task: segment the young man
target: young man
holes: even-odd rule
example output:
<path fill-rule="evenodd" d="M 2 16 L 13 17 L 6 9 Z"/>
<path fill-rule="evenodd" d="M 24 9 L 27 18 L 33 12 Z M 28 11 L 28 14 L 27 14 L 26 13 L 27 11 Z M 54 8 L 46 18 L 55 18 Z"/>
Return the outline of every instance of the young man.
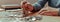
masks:
<path fill-rule="evenodd" d="M 28 11 L 34 12 L 38 12 L 40 10 L 41 11 L 40 14 L 43 15 L 55 16 L 60 16 L 60 0 L 37 0 L 39 1 L 32 5 L 30 4 L 27 3 L 29 2 L 22 2 L 22 6 L 23 8 L 27 8 Z M 47 2 L 48 2 L 48 6 L 50 6 L 50 8 L 46 8 L 42 10 L 41 10 L 44 6 L 46 3 Z"/>

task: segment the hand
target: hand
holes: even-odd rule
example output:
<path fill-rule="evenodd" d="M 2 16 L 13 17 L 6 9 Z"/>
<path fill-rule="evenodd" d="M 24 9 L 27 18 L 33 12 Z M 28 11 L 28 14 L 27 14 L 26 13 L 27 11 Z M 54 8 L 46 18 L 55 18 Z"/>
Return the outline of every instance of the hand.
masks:
<path fill-rule="evenodd" d="M 27 9 L 25 10 L 32 11 L 33 10 L 33 6 L 29 3 L 25 1 L 22 1 L 21 3 L 21 7 Z"/>
<path fill-rule="evenodd" d="M 40 12 L 41 15 L 45 15 L 52 16 L 57 16 L 58 14 L 59 9 L 55 8 L 48 7 L 50 8 L 43 8 Z"/>
<path fill-rule="evenodd" d="M 23 15 L 24 13 L 23 17 L 26 17 L 30 15 L 28 12 L 28 11 L 32 11 L 33 10 L 33 6 L 29 3 L 27 1 L 23 1 L 21 2 L 21 6 L 23 9 Z"/>

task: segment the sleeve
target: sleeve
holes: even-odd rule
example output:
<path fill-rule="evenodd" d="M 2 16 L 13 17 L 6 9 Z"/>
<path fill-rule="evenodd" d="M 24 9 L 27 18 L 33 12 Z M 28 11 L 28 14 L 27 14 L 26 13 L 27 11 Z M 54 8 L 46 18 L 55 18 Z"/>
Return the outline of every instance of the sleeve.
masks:
<path fill-rule="evenodd" d="M 37 0 L 39 1 L 32 5 L 34 6 L 32 12 L 36 12 L 42 9 L 46 3 L 48 1 L 46 0 Z"/>

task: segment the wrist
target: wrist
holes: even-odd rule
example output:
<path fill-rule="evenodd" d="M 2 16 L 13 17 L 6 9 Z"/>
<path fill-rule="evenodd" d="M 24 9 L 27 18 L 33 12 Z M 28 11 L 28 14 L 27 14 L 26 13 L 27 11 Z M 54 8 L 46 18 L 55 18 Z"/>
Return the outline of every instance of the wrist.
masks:
<path fill-rule="evenodd" d="M 60 8 L 58 8 L 58 16 L 60 16 Z"/>

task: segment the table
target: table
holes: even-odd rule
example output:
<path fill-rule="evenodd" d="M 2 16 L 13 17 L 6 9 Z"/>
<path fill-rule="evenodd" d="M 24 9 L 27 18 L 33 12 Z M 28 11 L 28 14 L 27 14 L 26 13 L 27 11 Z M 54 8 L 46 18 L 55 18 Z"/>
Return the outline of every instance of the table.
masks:
<path fill-rule="evenodd" d="M 60 17 L 57 16 L 42 16 L 42 20 L 41 21 L 35 21 L 35 22 L 60 22 Z M 0 18 L 0 22 L 10 22 L 11 21 L 11 22 L 15 20 L 7 20 L 11 18 Z M 13 15 L 11 12 L 0 12 L 1 15 L 0 16 L 3 15 L 7 14 L 7 15 L 11 15 L 11 14 Z M 2 13 L 4 13 L 2 14 Z M 15 19 L 13 18 L 13 19 Z M 16 20 L 15 21 L 16 21 Z"/>
<path fill-rule="evenodd" d="M 40 21 L 35 21 L 38 22 L 60 22 L 60 17 L 54 16 L 43 16 L 42 20 Z"/>
<path fill-rule="evenodd" d="M 42 19 L 43 20 L 38 21 L 34 21 L 37 22 L 60 22 L 60 16 L 44 16 L 43 14 Z M 38 15 L 38 12 L 34 13 L 31 14 L 35 15 Z"/>

